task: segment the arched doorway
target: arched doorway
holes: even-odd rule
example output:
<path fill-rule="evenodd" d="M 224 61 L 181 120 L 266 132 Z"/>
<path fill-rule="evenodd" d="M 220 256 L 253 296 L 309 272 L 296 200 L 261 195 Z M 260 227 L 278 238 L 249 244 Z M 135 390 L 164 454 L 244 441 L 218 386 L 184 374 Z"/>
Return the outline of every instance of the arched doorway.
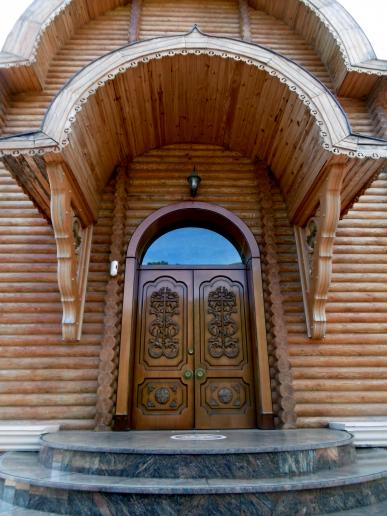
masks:
<path fill-rule="evenodd" d="M 116 418 L 121 427 L 148 428 L 227 428 L 272 427 L 272 414 L 259 253 L 257 243 L 247 226 L 232 213 L 218 206 L 199 202 L 185 202 L 158 210 L 141 223 L 130 240 L 127 253 Z M 227 242 L 232 248 L 239 263 L 227 263 L 219 257 L 211 265 L 202 263 L 166 264 L 160 253 L 155 255 L 157 259 L 147 258 L 167 234 L 179 237 L 176 228 L 208 228 L 215 234 L 221 243 L 224 255 Z M 201 261 L 189 255 L 189 261 Z"/>

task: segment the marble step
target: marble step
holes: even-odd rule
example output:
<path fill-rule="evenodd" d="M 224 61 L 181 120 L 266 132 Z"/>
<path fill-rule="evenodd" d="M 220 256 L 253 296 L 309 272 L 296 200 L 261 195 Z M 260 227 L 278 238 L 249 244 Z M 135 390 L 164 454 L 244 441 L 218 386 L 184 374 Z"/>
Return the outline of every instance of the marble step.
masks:
<path fill-rule="evenodd" d="M 387 500 L 378 504 L 375 504 L 361 508 L 351 509 L 347 511 L 343 511 L 332 513 L 330 513 L 330 516 L 366 516 L 364 515 L 371 516 L 387 516 Z"/>
<path fill-rule="evenodd" d="M 119 515 L 169 516 L 182 514 L 235 516 L 239 514 L 279 515 L 322 514 L 347 510 L 387 501 L 387 450 L 360 450 L 357 462 L 334 470 L 322 471 L 303 476 L 259 479 L 187 479 L 131 478 L 96 475 L 50 470 L 40 464 L 36 452 L 9 452 L 0 459 L 1 497 L 6 502 L 32 509 L 50 511 L 60 514 L 84 514 L 89 516 L 106 514 Z"/>
<path fill-rule="evenodd" d="M 29 510 L 0 500 L 0 515 L 7 516 L 56 516 L 57 513 L 39 511 L 37 510 Z"/>
<path fill-rule="evenodd" d="M 384 419 L 358 420 L 336 421 L 329 423 L 330 428 L 338 430 L 343 430 L 351 433 L 354 437 L 354 443 L 356 447 L 387 447 L 387 420 L 385 417 Z"/>
<path fill-rule="evenodd" d="M 356 453 L 351 436 L 345 432 L 322 429 L 313 430 L 291 430 L 283 431 L 243 430 L 180 432 L 159 431 L 145 432 L 141 431 L 121 432 L 61 432 L 42 436 L 39 462 L 46 467 L 63 471 L 102 475 L 149 478 L 229 478 L 233 479 L 278 477 L 280 475 L 296 475 L 337 468 L 354 462 Z"/>
<path fill-rule="evenodd" d="M 2 421 L 0 424 L 0 450 L 3 451 L 7 450 L 30 451 L 40 450 L 40 436 L 49 432 L 58 432 L 60 425 L 46 422 L 22 421 Z"/>

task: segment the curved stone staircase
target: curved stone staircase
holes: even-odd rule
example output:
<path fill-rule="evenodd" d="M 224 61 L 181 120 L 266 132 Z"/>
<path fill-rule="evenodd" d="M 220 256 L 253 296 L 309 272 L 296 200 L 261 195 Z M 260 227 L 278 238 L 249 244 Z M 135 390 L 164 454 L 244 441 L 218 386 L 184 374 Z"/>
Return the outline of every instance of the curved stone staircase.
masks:
<path fill-rule="evenodd" d="M 253 430 L 174 432 L 162 431 L 142 432 L 59 432 L 43 436 L 40 452 L 7 452 L 0 460 L 1 498 L 0 513 L 19 515 L 59 514 L 76 515 L 196 515 L 302 515 L 335 513 L 354 516 L 358 514 L 387 514 L 387 451 L 382 449 L 355 450 L 351 435 L 345 432 L 320 429 L 316 430 L 259 431 Z"/>

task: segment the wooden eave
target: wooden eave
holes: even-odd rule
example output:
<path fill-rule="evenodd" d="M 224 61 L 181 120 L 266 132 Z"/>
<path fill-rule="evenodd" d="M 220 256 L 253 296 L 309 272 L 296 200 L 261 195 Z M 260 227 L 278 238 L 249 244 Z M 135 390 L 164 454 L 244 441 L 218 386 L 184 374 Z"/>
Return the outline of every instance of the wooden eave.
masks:
<path fill-rule="evenodd" d="M 253 8 L 261 10 L 283 21 L 298 33 L 302 34 L 307 42 L 314 47 L 332 76 L 338 95 L 345 96 L 361 97 L 369 93 L 380 75 L 387 75 L 387 62 L 377 59 L 371 45 L 360 27 L 344 8 L 334 0 L 284 0 L 277 2 L 266 0 L 248 0 Z M 14 92 L 25 91 L 25 84 L 31 89 L 38 90 L 43 87 L 50 60 L 64 42 L 69 39 L 76 29 L 102 13 L 117 6 L 127 4 L 126 0 L 107 0 L 103 2 L 91 2 L 87 0 L 35 0 L 16 23 L 0 54 L 0 66 L 3 70 L 5 79 Z M 319 32 L 319 37 L 314 39 L 311 29 L 311 21 Z M 57 41 L 54 45 L 46 41 L 51 35 L 51 40 Z"/>
<path fill-rule="evenodd" d="M 264 11 L 270 15 L 282 20 L 294 30 L 303 36 L 308 43 L 313 47 L 320 56 L 322 61 L 331 74 L 337 94 L 341 96 L 361 97 L 368 94 L 379 77 L 387 74 L 387 61 L 378 59 L 366 35 L 351 15 L 336 0 L 284 0 L 276 3 L 270 0 L 249 0 L 249 4 L 256 9 Z"/>
<path fill-rule="evenodd" d="M 35 0 L 16 22 L 5 42 L 0 55 L 0 69 L 4 78 L 11 87 L 13 92 L 19 92 L 26 91 L 26 84 L 29 90 L 39 90 L 43 88 L 50 61 L 66 40 L 70 38 L 77 29 L 103 13 L 118 6 L 126 4 L 128 0 L 107 0 L 95 2 L 88 0 Z"/>
<path fill-rule="evenodd" d="M 62 88 L 48 110 L 40 132 L 0 139 L 0 153 L 15 176 L 47 216 L 50 194 L 49 189 L 44 193 L 43 180 L 37 185 L 34 173 L 37 165 L 44 176 L 45 154 L 60 153 L 88 205 L 91 218 L 96 216 L 100 194 L 115 165 L 124 159 L 130 159 L 152 148 L 180 141 L 203 142 L 226 146 L 255 159 L 263 159 L 271 166 L 287 201 L 290 221 L 299 224 L 312 214 L 318 202 L 319 185 L 329 162 L 341 154 L 348 167 L 348 176 L 344 179 L 342 206 L 347 207 L 363 187 L 382 167 L 387 155 L 387 144 L 384 140 L 353 134 L 340 104 L 324 86 L 309 73 L 288 59 L 259 46 L 230 39 L 205 35 L 196 29 L 186 36 L 162 37 L 126 46 L 91 63 Z M 214 122 L 194 117 L 201 100 L 207 102 L 209 98 L 214 98 L 204 111 L 216 112 L 223 120 L 216 130 L 211 129 Z M 173 102 L 176 107 L 167 112 L 157 99 L 161 87 L 174 78 L 178 92 L 164 91 L 164 103 Z M 259 118 L 265 117 L 266 137 L 259 133 Z M 138 141 L 144 127 L 148 140 Z M 194 129 L 198 125 L 207 128 L 202 134 Z M 160 127 L 160 116 L 164 117 L 165 127 Z M 196 99 L 188 107 L 186 99 Z M 175 120 L 172 111 L 176 111 L 179 121 Z M 88 139 L 85 130 L 86 126 L 91 133 Z M 212 74 L 217 82 L 207 79 Z M 254 119 L 254 109 L 260 115 Z M 180 97 L 178 90 L 185 87 Z M 245 112 L 247 106 L 253 114 Z M 175 130 L 177 124 L 184 129 Z"/>

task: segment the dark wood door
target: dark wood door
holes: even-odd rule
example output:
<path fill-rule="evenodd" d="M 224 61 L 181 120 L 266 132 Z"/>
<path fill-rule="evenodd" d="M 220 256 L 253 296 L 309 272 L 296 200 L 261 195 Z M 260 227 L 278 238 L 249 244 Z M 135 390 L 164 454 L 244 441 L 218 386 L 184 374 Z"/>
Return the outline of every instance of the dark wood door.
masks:
<path fill-rule="evenodd" d="M 229 270 L 194 270 L 195 340 L 195 422 L 196 428 L 250 428 L 255 426 L 255 417 L 254 388 L 252 371 L 250 338 L 248 312 L 248 301 L 246 289 L 245 270 L 233 269 Z"/>
<path fill-rule="evenodd" d="M 133 423 L 134 428 L 149 429 L 228 428 L 249 428 L 255 426 L 255 410 L 247 295 L 244 269 L 238 268 L 217 270 L 200 268 L 196 269 L 144 269 L 140 271 L 134 380 Z"/>

